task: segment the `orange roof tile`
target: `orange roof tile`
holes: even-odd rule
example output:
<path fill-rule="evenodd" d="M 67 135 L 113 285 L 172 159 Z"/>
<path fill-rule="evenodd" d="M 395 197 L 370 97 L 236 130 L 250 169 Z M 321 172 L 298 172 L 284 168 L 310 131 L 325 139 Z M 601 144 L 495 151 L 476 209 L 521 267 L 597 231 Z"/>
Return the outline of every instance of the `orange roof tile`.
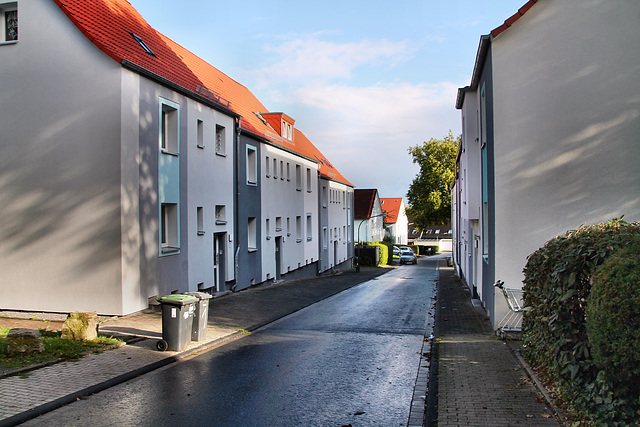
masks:
<path fill-rule="evenodd" d="M 387 213 L 387 215 L 384 219 L 384 223 L 392 224 L 397 222 L 398 217 L 403 200 L 402 198 L 380 198 L 381 203 L 383 212 Z"/>
<path fill-rule="evenodd" d="M 279 135 L 280 129 L 275 129 L 265 120 L 255 113 L 268 112 L 265 106 L 245 87 L 172 40 L 152 28 L 127 0 L 53 0 L 83 34 L 100 49 L 117 62 L 123 64 L 129 63 L 178 86 L 197 96 L 201 96 L 241 116 L 241 128 L 263 138 L 273 144 L 302 155 L 320 163 L 321 174 L 325 177 L 351 185 L 307 138 L 298 130 L 294 128 L 294 142 L 288 141 Z M 154 54 L 148 54 L 132 34 L 139 37 Z"/>

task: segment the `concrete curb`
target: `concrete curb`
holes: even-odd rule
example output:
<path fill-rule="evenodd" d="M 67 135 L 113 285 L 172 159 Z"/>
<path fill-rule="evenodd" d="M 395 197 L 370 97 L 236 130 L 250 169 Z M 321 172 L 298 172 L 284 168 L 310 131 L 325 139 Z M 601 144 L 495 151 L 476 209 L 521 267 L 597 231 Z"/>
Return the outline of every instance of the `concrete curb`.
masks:
<path fill-rule="evenodd" d="M 544 385 L 537 376 L 537 375 L 526 361 L 518 349 L 517 349 L 509 342 L 507 342 L 509 349 L 525 371 L 538 391 L 544 398 L 548 407 L 552 410 L 557 421 L 563 426 L 570 426 L 569 420 L 568 420 L 560 408 L 559 409 L 548 393 Z"/>
<path fill-rule="evenodd" d="M 71 403 L 89 395 L 97 393 L 125 382 L 183 359 L 186 359 L 193 355 L 219 347 L 237 339 L 247 336 L 239 330 L 214 340 L 173 355 L 110 379 L 69 394 L 65 396 L 38 406 L 16 415 L 0 420 L 0 427 L 15 426 Z M 366 280 L 354 285 L 327 295 L 316 301 L 284 314 L 273 317 L 244 328 L 247 332 L 253 332 L 319 302 L 366 282 Z M 25 368 L 18 372 L 6 373 L 5 377 L 66 361 L 62 359 Z M 130 342 L 139 342 L 147 339 L 156 340 L 155 338 L 144 338 Z M 388 271 L 384 271 L 368 280 L 374 279 Z"/>

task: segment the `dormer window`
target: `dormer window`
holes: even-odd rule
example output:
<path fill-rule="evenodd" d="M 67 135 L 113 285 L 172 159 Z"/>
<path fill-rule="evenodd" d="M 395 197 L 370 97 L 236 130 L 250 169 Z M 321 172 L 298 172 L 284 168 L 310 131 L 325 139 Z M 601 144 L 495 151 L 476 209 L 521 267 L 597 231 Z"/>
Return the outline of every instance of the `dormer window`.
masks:
<path fill-rule="evenodd" d="M 156 56 L 152 50 L 148 47 L 141 37 L 133 33 L 130 33 L 133 37 L 140 45 L 145 51 L 147 53 L 155 57 L 157 57 Z"/>
<path fill-rule="evenodd" d="M 293 125 L 283 120 L 282 123 L 282 137 L 290 141 L 294 140 L 293 139 Z"/>
<path fill-rule="evenodd" d="M 13 2 L 12 3 L 0 4 L 0 17 L 1 21 L 0 36 L 0 43 L 9 42 L 16 42 L 18 39 L 18 18 L 17 3 Z"/>

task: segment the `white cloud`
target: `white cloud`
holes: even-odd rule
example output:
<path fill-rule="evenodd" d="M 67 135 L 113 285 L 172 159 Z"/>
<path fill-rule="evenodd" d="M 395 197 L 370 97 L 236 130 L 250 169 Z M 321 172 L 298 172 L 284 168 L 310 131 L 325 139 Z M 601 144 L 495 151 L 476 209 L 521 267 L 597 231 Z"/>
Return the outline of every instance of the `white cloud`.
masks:
<path fill-rule="evenodd" d="M 296 124 L 337 168 L 348 179 L 359 188 L 378 188 L 382 197 L 403 197 L 418 170 L 408 153 L 408 148 L 431 138 L 445 136 L 450 129 L 459 133 L 460 114 L 454 107 L 458 87 L 465 85 L 449 82 L 435 83 L 383 82 L 365 87 L 361 80 L 358 87 L 347 84 L 368 71 L 382 68 L 386 71 L 407 60 L 419 50 L 419 46 L 406 41 L 394 42 L 385 39 L 340 43 L 323 40 L 328 34 L 324 32 L 295 38 L 288 36 L 287 40 L 266 49 L 270 61 L 262 68 L 250 71 L 248 78 L 253 89 L 266 95 L 263 100 L 269 100 L 269 107 L 286 112 L 296 120 Z"/>
<path fill-rule="evenodd" d="M 458 134 L 460 126 L 460 114 L 454 107 L 458 85 L 448 82 L 435 84 L 424 84 L 395 83 L 359 88 L 343 85 L 313 86 L 298 88 L 287 100 L 287 104 L 311 107 L 306 114 L 296 114 L 296 124 L 318 147 L 345 177 L 361 188 L 378 188 L 382 197 L 403 197 L 418 170 L 406 149 L 434 137 L 444 137 L 450 129 Z"/>
<path fill-rule="evenodd" d="M 416 49 L 407 41 L 394 42 L 385 39 L 375 40 L 362 40 L 357 42 L 339 43 L 322 40 L 317 36 L 326 35 L 326 32 L 291 39 L 273 47 L 267 45 L 264 49 L 273 62 L 269 65 L 250 72 L 253 80 L 261 86 L 274 85 L 285 83 L 294 85 L 311 81 L 325 82 L 334 79 L 348 79 L 352 77 L 355 69 L 364 65 L 381 65 L 388 68 L 393 67 L 410 57 Z"/>

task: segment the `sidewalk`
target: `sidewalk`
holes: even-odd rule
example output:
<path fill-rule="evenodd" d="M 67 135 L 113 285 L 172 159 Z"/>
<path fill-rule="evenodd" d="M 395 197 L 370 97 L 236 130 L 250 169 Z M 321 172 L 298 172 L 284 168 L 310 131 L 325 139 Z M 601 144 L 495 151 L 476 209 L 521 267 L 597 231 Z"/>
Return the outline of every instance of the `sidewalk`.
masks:
<path fill-rule="evenodd" d="M 230 294 L 209 300 L 209 323 L 206 340 L 192 343 L 182 352 L 160 352 L 155 349 L 155 344 L 162 335 L 161 312 L 150 311 L 117 318 L 110 318 L 99 325 L 99 332 L 117 335 L 133 335 L 141 338 L 119 348 L 85 356 L 77 361 L 66 361 L 24 372 L 3 372 L 0 376 L 0 426 L 16 425 L 89 395 L 113 386 L 158 368 L 234 339 L 314 303 L 387 272 L 389 268 L 371 268 L 363 267 L 360 272 L 348 271 L 336 275 L 289 281 Z M 25 327 L 25 320 L 0 317 L 0 326 Z"/>
<path fill-rule="evenodd" d="M 438 298 L 436 312 L 436 323 L 439 329 L 436 335 L 439 339 L 435 351 L 439 357 L 432 367 L 437 364 L 437 423 L 438 427 L 453 426 L 512 426 L 517 425 L 540 426 L 556 426 L 561 425 L 555 418 L 553 412 L 547 405 L 543 395 L 538 392 L 508 344 L 496 337 L 483 309 L 472 306 L 470 293 L 453 272 L 453 268 L 441 267 L 438 285 Z"/>

